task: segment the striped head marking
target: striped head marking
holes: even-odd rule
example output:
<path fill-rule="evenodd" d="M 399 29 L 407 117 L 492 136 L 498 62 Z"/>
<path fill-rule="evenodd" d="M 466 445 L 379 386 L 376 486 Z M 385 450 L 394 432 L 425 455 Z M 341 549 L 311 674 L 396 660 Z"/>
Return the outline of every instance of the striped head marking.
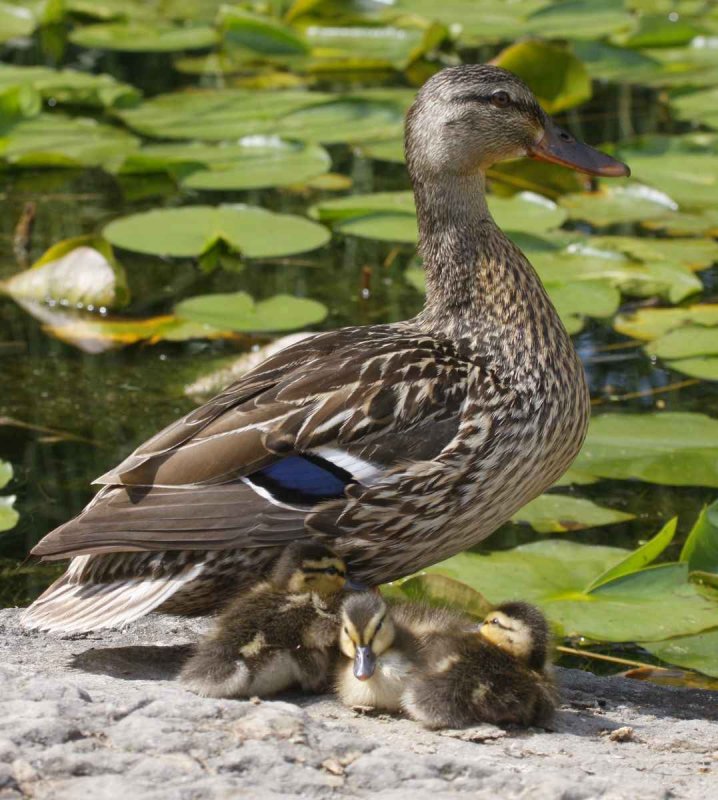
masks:
<path fill-rule="evenodd" d="M 380 595 L 372 592 L 352 594 L 345 602 L 342 611 L 342 619 L 340 635 L 340 648 L 345 655 L 354 661 L 354 676 L 360 680 L 367 680 L 373 675 L 376 665 L 377 657 L 388 650 L 394 642 L 395 629 L 387 607 Z"/>
<path fill-rule="evenodd" d="M 500 605 L 486 617 L 479 630 L 481 636 L 496 646 L 535 669 L 541 670 L 545 667 L 550 636 L 548 625 L 544 616 L 538 609 L 528 603 L 518 602 L 511 602 Z"/>
<path fill-rule="evenodd" d="M 343 590 L 347 580 L 347 568 L 345 562 L 326 546 L 312 542 L 295 542 L 284 549 L 273 570 L 271 580 L 277 587 L 291 593 L 316 593 L 323 596 L 330 596 Z"/>

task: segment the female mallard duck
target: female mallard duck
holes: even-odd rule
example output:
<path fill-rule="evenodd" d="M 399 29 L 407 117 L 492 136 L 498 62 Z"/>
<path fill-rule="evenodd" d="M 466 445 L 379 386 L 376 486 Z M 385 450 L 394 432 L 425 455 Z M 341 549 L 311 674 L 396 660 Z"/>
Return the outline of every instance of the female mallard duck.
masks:
<path fill-rule="evenodd" d="M 421 665 L 422 644 L 433 635 L 453 632 L 457 634 L 472 625 L 472 618 L 445 608 L 435 608 L 413 603 L 404 603 L 388 606 L 379 593 L 365 592 L 347 597 L 342 607 L 339 646 L 345 657 L 338 665 L 335 682 L 335 690 L 341 702 L 350 707 L 397 711 L 401 708 L 401 699 L 410 677 Z"/>
<path fill-rule="evenodd" d="M 180 679 L 186 687 L 203 696 L 222 697 L 272 695 L 298 685 L 304 690 L 319 691 L 325 686 L 329 677 L 338 635 L 341 594 L 347 583 L 346 564 L 324 545 L 298 541 L 288 546 L 276 562 L 268 580 L 262 581 L 230 603 L 220 616 L 213 632 L 200 643 L 196 652 L 183 668 Z"/>
<path fill-rule="evenodd" d="M 402 696 L 402 708 L 414 719 L 431 728 L 457 728 L 481 722 L 497 724 L 545 725 L 552 715 L 556 704 L 556 689 L 547 671 L 549 631 L 545 618 L 537 608 L 521 601 L 502 604 L 487 617 L 483 624 L 472 632 L 441 634 L 425 639 L 422 655 L 422 669 L 414 673 Z"/>
<path fill-rule="evenodd" d="M 423 85 L 405 121 L 407 165 L 414 189 L 427 283 L 426 308 L 410 321 L 319 333 L 277 353 L 206 404 L 161 431 L 98 481 L 104 488 L 80 515 L 46 536 L 31 552 L 47 559 L 74 557 L 67 571 L 26 612 L 26 625 L 71 632 L 126 623 L 153 609 L 187 614 L 214 609 L 247 580 L 267 572 L 286 543 L 309 537 L 324 539 L 346 560 L 357 579 L 372 585 L 400 578 L 478 543 L 564 473 L 581 446 L 590 412 L 583 370 L 569 337 L 530 263 L 492 220 L 485 199 L 485 171 L 495 162 L 526 155 L 606 177 L 629 174 L 626 166 L 576 140 L 553 125 L 525 84 L 513 75 L 493 66 L 466 65 L 445 69 Z"/>

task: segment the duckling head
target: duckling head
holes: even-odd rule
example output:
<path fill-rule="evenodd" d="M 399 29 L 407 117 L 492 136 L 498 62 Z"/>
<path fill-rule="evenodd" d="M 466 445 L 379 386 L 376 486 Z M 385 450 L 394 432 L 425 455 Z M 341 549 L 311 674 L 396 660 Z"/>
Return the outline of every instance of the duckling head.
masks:
<path fill-rule="evenodd" d="M 422 87 L 407 117 L 406 136 L 407 165 L 413 178 L 435 180 L 438 175 L 466 176 L 482 171 L 498 161 L 525 156 L 561 164 L 590 174 L 606 176 L 624 176 L 631 173 L 626 165 L 579 141 L 556 126 L 542 109 L 529 87 L 515 75 L 496 66 L 481 64 L 449 67 L 432 76 Z"/>
<path fill-rule="evenodd" d="M 534 606 L 527 603 L 515 601 L 500 605 L 486 617 L 479 630 L 482 637 L 525 663 L 532 669 L 542 670 L 546 663 L 550 638 L 549 627 L 543 614 Z"/>
<path fill-rule="evenodd" d="M 378 593 L 370 592 L 362 592 L 350 596 L 345 600 L 342 611 L 342 626 L 340 634 L 340 648 L 345 655 L 354 661 L 353 673 L 356 678 L 363 681 L 371 678 L 375 670 L 377 657 L 390 648 L 395 639 L 395 628 L 386 604 Z"/>
<path fill-rule="evenodd" d="M 346 563 L 326 546 L 319 542 L 295 542 L 286 547 L 276 563 L 270 577 L 271 582 L 279 588 L 292 593 L 302 593 L 313 592 L 323 596 L 333 595 L 343 590 L 348 583 Z"/>

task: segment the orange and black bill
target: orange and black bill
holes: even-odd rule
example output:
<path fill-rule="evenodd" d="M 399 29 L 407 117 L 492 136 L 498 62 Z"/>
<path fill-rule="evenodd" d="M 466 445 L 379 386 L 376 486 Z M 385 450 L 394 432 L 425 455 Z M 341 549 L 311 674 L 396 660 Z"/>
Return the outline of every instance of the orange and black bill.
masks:
<path fill-rule="evenodd" d="M 627 165 L 584 143 L 579 141 L 549 120 L 546 125 L 545 132 L 542 138 L 528 150 L 528 155 L 532 158 L 562 165 L 588 174 L 605 177 L 626 177 L 630 175 L 630 169 Z"/>

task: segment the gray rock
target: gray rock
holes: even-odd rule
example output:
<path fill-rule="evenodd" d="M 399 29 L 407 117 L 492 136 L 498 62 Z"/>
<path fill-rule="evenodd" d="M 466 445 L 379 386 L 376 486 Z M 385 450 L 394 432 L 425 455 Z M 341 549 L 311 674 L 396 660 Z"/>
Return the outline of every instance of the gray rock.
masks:
<path fill-rule="evenodd" d="M 151 615 L 124 631 L 65 636 L 24 631 L 19 625 L 19 610 L 0 610 L 0 800 L 31 796 L 39 800 L 208 800 L 369 797 L 384 800 L 435 800 L 441 798 L 564 800 L 705 800 L 718 767 L 718 694 L 669 688 L 618 678 L 603 678 L 572 670 L 558 670 L 564 702 L 551 730 L 505 731 L 488 726 L 442 733 L 426 731 L 409 720 L 381 715 L 360 715 L 339 705 L 329 696 L 290 695 L 274 702 L 204 699 L 185 691 L 175 680 L 183 659 L 208 622 Z"/>

